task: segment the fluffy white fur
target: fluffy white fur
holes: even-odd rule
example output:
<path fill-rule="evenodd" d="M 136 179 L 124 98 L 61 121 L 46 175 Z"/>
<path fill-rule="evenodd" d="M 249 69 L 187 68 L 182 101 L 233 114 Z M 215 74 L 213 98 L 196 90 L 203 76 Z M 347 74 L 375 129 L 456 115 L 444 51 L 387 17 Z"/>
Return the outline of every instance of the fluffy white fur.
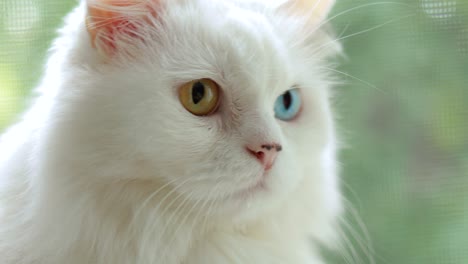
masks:
<path fill-rule="evenodd" d="M 335 158 L 336 142 L 329 100 L 329 79 L 326 68 L 327 58 L 337 52 L 337 45 L 323 30 L 322 24 L 293 8 L 278 7 L 258 2 L 201 0 L 163 0 L 131 8 L 119 7 L 115 9 L 136 26 L 131 33 L 113 36 L 115 47 L 110 51 L 105 42 L 105 32 L 98 33 L 94 46 L 85 27 L 87 3 L 83 3 L 69 15 L 54 45 L 44 78 L 38 90 L 40 95 L 29 111 L 0 138 L 0 255 L 2 264 L 126 264 L 130 263 L 147 264 L 267 263 L 312 264 L 322 263 L 316 251 L 317 244 L 333 238 L 335 219 L 341 210 Z M 210 77 L 222 86 L 222 101 L 218 113 L 207 117 L 196 117 L 184 109 L 177 96 L 177 87 L 186 81 Z M 263 141 L 281 142 L 283 149 L 268 176 L 265 190 L 248 190 L 263 173 L 262 165 L 244 150 L 247 143 Z M 274 119 L 273 106 L 277 97 L 293 86 L 300 87 L 304 102 L 302 113 L 296 121 L 286 122 Z M 100 8 L 115 8 L 100 0 L 87 4 L 101 4 Z M 141 18 L 142 8 L 152 8 L 151 14 Z M 318 0 L 330 6 L 330 1 Z"/>

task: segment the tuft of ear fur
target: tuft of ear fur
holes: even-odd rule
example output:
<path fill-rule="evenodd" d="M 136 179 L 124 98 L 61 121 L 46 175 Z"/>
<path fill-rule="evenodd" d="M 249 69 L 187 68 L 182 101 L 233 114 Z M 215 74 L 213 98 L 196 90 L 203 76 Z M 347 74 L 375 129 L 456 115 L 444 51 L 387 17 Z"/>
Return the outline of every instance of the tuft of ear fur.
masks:
<path fill-rule="evenodd" d="M 335 3 L 335 0 L 288 0 L 278 8 L 281 10 L 283 10 L 292 15 L 295 15 L 307 17 L 309 23 L 313 24 L 317 24 L 321 22 L 325 19 Z"/>
<path fill-rule="evenodd" d="M 134 43 L 138 41 L 144 41 L 145 33 L 145 27 L 157 17 L 157 11 L 160 6 L 159 0 L 87 0 L 87 7 L 86 28 L 90 36 L 93 47 L 108 56 L 114 55 L 115 53 L 128 48 Z"/>

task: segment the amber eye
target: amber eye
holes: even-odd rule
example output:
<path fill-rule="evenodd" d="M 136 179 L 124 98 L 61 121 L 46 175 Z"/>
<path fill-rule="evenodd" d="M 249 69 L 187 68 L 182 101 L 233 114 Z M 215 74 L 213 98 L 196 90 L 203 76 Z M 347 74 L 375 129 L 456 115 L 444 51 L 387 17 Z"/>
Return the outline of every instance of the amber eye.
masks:
<path fill-rule="evenodd" d="M 179 93 L 179 98 L 183 106 L 190 112 L 195 115 L 200 116 L 204 116 L 212 114 L 216 111 L 219 103 L 219 97 L 220 89 L 217 83 L 212 80 L 208 79 L 200 79 L 192 81 L 181 86 Z"/>

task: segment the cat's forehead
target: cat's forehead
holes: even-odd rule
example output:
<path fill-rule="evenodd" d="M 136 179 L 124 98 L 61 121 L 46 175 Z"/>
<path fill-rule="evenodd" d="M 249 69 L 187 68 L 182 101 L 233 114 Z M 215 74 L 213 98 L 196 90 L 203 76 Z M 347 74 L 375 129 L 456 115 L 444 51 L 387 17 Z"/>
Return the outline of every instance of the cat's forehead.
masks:
<path fill-rule="evenodd" d="M 287 86 L 292 74 L 292 60 L 286 37 L 275 24 L 273 14 L 266 8 L 256 5 L 227 3 L 223 1 L 196 1 L 188 5 L 180 5 L 168 10 L 165 34 L 168 40 L 165 50 L 170 52 L 171 60 L 183 74 L 194 74 L 200 76 L 187 76 L 187 78 L 217 77 L 221 76 L 227 83 L 240 82 L 247 86 L 252 86 L 259 90 L 266 89 L 272 90 L 277 89 L 282 90 Z"/>

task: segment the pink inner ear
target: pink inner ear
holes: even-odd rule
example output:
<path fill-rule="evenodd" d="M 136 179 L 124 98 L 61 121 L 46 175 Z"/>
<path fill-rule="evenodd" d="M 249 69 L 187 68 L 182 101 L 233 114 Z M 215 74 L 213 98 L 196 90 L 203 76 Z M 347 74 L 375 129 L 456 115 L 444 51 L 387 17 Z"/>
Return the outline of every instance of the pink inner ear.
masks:
<path fill-rule="evenodd" d="M 159 1 L 157 0 L 146 1 L 142 0 L 98 0 L 100 4 L 88 4 L 88 13 L 86 21 L 86 26 L 87 30 L 90 35 L 93 47 L 97 47 L 99 41 L 99 46 L 103 46 L 107 53 L 113 53 L 117 50 L 116 39 L 116 35 L 126 35 L 131 38 L 140 38 L 135 33 L 138 29 L 138 25 L 142 25 L 150 16 L 157 17 L 155 6 L 158 6 Z M 128 10 L 124 9 L 128 6 Z"/>

